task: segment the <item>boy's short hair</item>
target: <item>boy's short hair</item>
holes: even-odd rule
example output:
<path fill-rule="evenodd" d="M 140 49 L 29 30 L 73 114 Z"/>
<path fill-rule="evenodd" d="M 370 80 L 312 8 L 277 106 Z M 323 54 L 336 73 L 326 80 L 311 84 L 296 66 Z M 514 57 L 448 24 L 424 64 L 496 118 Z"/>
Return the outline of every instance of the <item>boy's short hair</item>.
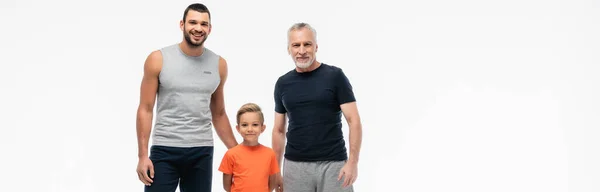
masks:
<path fill-rule="evenodd" d="M 241 115 L 242 115 L 245 113 L 251 112 L 255 112 L 259 114 L 261 124 L 265 123 L 264 122 L 264 116 L 261 109 L 257 104 L 253 103 L 246 103 L 238 110 L 236 119 L 238 120 L 236 121 L 239 125 Z"/>

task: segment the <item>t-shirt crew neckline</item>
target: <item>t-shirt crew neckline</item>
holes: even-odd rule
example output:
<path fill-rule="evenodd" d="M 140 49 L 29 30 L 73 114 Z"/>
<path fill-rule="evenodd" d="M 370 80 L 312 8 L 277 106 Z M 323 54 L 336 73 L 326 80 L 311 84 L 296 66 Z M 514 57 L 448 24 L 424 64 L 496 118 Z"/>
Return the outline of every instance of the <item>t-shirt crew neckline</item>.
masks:
<path fill-rule="evenodd" d="M 198 56 L 192 56 L 185 53 L 180 46 L 182 45 L 177 45 L 177 49 L 179 52 L 181 54 L 187 58 L 195 59 L 199 59 L 203 58 L 203 57 L 205 54 L 207 50 L 206 51 L 206 47 L 201 48 L 203 49 L 203 50 L 202 54 Z"/>
<path fill-rule="evenodd" d="M 294 69 L 294 72 L 299 75 L 309 75 L 314 73 L 321 69 L 323 67 L 324 63 L 321 62 L 319 66 L 313 70 L 308 72 L 298 72 L 298 71 Z"/>
<path fill-rule="evenodd" d="M 249 146 L 242 143 L 243 144 L 239 144 L 244 148 L 248 148 L 246 149 L 254 150 L 258 149 L 262 147 L 262 144 L 260 144 L 253 146 Z"/>

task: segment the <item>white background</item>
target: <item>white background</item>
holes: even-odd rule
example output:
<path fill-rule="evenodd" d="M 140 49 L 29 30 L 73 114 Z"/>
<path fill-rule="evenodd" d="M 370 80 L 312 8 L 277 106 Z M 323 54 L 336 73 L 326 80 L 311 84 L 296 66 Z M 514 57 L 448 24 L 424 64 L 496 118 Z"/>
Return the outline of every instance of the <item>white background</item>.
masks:
<path fill-rule="evenodd" d="M 303 21 L 312 24 L 318 32 L 318 60 L 344 69 L 354 87 L 364 128 L 363 143 L 355 191 L 459 192 L 595 192 L 600 191 L 600 35 L 600 1 L 563 0 L 447 1 L 240 1 L 204 1 L 212 11 L 213 31 L 206 43 L 207 47 L 222 55 L 229 63 L 229 78 L 225 87 L 226 107 L 232 124 L 237 109 L 246 102 L 257 102 L 266 112 L 267 132 L 260 141 L 270 147 L 273 113 L 273 87 L 276 78 L 294 67 L 286 51 L 286 31 L 293 23 Z M 0 112 L 0 191 L 55 191 L 68 192 L 143 191 L 143 186 L 136 176 L 137 151 L 135 124 L 143 62 L 151 51 L 182 41 L 179 23 L 186 5 L 198 1 L 29 1 L 1 0 L 0 19 L 2 26 L 0 38 Z M 216 169 L 226 148 L 216 136 L 213 190 L 222 192 L 221 175 Z"/>

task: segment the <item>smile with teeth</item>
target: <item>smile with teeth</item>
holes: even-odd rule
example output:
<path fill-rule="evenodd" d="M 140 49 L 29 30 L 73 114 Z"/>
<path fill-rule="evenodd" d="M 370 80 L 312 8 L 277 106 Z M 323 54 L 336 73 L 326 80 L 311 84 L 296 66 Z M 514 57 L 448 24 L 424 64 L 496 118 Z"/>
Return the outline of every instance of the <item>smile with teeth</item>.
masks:
<path fill-rule="evenodd" d="M 204 36 L 204 34 L 200 33 L 192 33 L 192 37 L 193 36 L 197 38 L 200 38 Z"/>

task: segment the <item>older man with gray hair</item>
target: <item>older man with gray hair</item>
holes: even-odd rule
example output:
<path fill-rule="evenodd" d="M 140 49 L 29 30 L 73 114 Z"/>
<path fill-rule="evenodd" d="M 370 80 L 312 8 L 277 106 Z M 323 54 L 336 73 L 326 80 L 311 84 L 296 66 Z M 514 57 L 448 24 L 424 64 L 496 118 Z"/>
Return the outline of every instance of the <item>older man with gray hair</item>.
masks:
<path fill-rule="evenodd" d="M 279 166 L 283 168 L 283 175 L 278 175 L 278 186 L 277 191 L 298 192 L 314 191 L 319 192 L 351 192 L 357 176 L 358 163 L 362 137 L 362 127 L 354 93 L 351 84 L 341 68 L 317 61 L 316 54 L 318 47 L 316 36 L 316 30 L 306 23 L 295 23 L 288 31 L 288 51 L 295 64 L 295 69 L 289 71 L 278 78 L 274 90 L 275 112 L 272 146 L 277 156 Z M 342 130 L 342 114 L 349 126 L 349 154 L 347 151 Z M 289 121 L 289 126 L 285 127 Z"/>

